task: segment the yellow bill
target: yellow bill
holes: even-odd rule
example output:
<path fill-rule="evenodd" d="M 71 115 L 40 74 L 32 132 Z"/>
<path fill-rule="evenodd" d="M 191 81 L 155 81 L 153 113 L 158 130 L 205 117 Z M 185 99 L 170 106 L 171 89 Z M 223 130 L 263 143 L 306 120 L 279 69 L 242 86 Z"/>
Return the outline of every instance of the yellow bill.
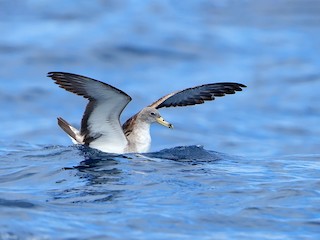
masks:
<path fill-rule="evenodd" d="M 173 125 L 170 123 L 166 121 L 161 117 L 160 117 L 156 119 L 157 122 L 162 125 L 169 128 L 173 128 Z"/>

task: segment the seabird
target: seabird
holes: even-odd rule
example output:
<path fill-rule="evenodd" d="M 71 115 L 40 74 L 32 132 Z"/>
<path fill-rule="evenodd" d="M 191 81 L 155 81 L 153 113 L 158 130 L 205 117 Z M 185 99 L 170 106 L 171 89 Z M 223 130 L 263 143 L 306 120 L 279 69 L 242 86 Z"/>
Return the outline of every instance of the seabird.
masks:
<path fill-rule="evenodd" d="M 58 116 L 58 124 L 69 136 L 75 144 L 79 144 L 86 145 L 104 152 L 115 153 L 141 153 L 148 152 L 151 143 L 150 130 L 150 125 L 155 122 L 160 124 L 169 128 L 173 128 L 173 125 L 163 119 L 159 113 L 158 109 L 165 107 L 187 106 L 192 105 L 201 104 L 207 101 L 213 100 L 217 97 L 225 96 L 225 94 L 233 94 L 237 91 L 241 91 L 246 86 L 240 83 L 224 82 L 210 84 L 206 84 L 171 93 L 164 96 L 150 105 L 146 107 L 130 118 L 121 126 L 120 123 L 120 115 L 124 109 L 131 100 L 131 97 L 124 92 L 106 83 L 87 77 L 75 74 L 63 72 L 49 72 L 48 77 L 52 78 L 59 87 L 88 99 L 89 103 L 87 105 L 82 119 L 80 131 Z"/>

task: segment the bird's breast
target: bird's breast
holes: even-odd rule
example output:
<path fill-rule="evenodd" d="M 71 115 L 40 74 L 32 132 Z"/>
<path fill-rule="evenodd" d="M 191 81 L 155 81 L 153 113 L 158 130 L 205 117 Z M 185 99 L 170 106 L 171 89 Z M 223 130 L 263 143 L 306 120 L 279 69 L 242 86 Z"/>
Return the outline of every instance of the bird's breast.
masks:
<path fill-rule="evenodd" d="M 129 151 L 141 153 L 148 152 L 151 144 L 150 128 L 137 128 L 132 131 L 130 135 L 127 136 L 129 144 Z"/>

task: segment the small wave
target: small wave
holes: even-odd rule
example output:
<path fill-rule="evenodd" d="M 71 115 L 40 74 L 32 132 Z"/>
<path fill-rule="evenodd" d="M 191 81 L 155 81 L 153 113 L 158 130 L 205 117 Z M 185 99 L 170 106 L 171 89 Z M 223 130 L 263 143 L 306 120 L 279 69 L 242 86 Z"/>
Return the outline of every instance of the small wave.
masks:
<path fill-rule="evenodd" d="M 191 162 L 211 162 L 223 159 L 224 155 L 218 152 L 210 151 L 204 149 L 203 146 L 195 145 L 191 145 L 193 146 L 179 146 L 172 148 L 160 150 L 159 152 L 148 153 L 143 155 L 148 156 L 154 158 L 158 158 L 172 160 L 176 161 Z"/>

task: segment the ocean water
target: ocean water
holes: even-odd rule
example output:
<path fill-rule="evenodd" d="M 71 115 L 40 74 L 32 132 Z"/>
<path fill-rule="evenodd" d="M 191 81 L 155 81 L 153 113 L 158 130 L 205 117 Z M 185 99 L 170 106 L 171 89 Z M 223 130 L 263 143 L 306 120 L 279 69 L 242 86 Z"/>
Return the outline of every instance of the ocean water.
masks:
<path fill-rule="evenodd" d="M 0 239 L 318 239 L 320 235 L 320 127 L 319 123 L 320 109 L 320 56 L 320 4 L 314 0 L 307 1 L 289 0 L 276 1 L 232 0 L 170 1 L 59 1 L 0 1 L 0 25 L 2 32 L 0 40 L 0 137 Z M 70 140 L 57 126 L 56 117 L 61 116 L 76 126 L 79 125 L 86 101 L 57 87 L 45 74 L 50 71 L 63 71 L 81 74 L 104 81 L 127 92 L 133 99 L 122 116 L 123 121 L 147 105 L 170 92 L 206 83 L 232 81 L 249 86 L 241 92 L 193 107 L 160 109 L 162 116 L 176 127 L 172 130 L 156 125 L 152 127 L 152 147 L 150 153 L 117 155 L 105 153 L 71 144 Z"/>

